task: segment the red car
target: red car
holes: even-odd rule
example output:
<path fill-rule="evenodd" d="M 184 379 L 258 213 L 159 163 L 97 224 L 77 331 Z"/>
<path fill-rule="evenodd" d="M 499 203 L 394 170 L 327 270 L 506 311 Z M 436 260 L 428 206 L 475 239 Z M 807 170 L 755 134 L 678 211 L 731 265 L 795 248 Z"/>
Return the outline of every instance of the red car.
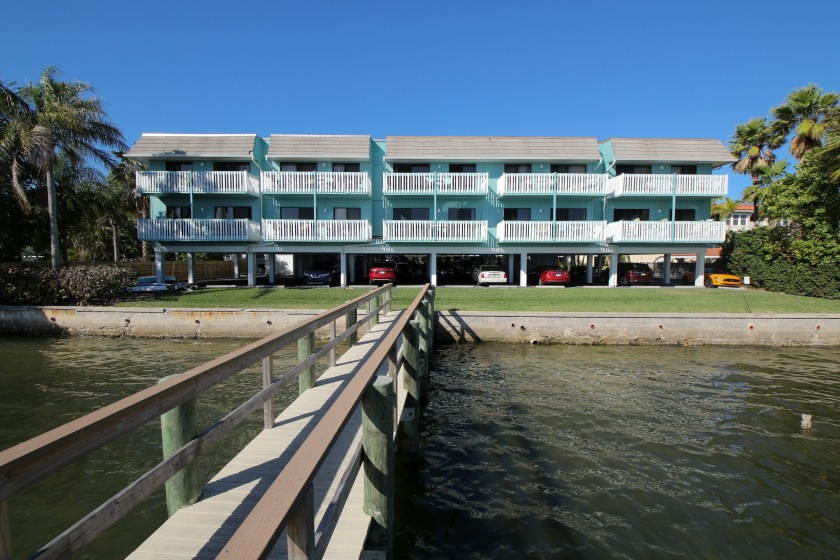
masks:
<path fill-rule="evenodd" d="M 390 262 L 384 262 L 380 263 L 376 263 L 369 269 L 369 284 L 383 284 L 390 283 L 396 286 L 397 282 L 397 269 L 395 264 Z"/>
<path fill-rule="evenodd" d="M 618 285 L 625 286 L 635 284 L 653 284 L 653 272 L 648 264 L 643 263 L 621 262 L 618 265 Z M 601 280 L 606 283 L 609 279 L 609 267 L 602 271 Z"/>
<path fill-rule="evenodd" d="M 571 277 L 569 271 L 563 268 L 555 266 L 544 266 L 539 269 L 539 277 L 537 281 L 539 285 L 559 284 L 568 285 L 570 282 Z"/>

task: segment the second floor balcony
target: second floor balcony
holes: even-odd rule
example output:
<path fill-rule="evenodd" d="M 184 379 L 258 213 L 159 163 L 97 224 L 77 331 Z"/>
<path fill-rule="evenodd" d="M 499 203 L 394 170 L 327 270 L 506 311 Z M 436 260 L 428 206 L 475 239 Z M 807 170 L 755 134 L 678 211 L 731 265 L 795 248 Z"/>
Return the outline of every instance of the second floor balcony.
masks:
<path fill-rule="evenodd" d="M 488 173 L 383 173 L 383 191 L 385 195 L 451 195 L 474 196 L 485 196 L 488 192 L 489 177 Z"/>
<path fill-rule="evenodd" d="M 245 194 L 253 196 L 259 196 L 260 192 L 259 178 L 245 171 L 137 171 L 136 176 L 137 191 L 142 194 L 179 194 L 202 193 L 237 194 Z"/>
<path fill-rule="evenodd" d="M 606 242 L 611 243 L 655 243 L 659 242 L 670 243 L 721 243 L 725 240 L 726 232 L 726 226 L 725 222 L 709 221 L 661 221 L 657 222 L 643 221 L 619 221 L 606 224 Z"/>
<path fill-rule="evenodd" d="M 728 194 L 728 175 L 679 175 L 657 174 L 621 174 L 606 181 L 606 193 L 615 196 L 668 196 L 675 195 L 679 196 L 722 197 Z"/>
<path fill-rule="evenodd" d="M 503 221 L 498 224 L 496 234 L 500 243 L 603 243 L 605 236 L 606 222 L 602 221 Z"/>
<path fill-rule="evenodd" d="M 487 241 L 488 228 L 487 221 L 472 220 L 468 221 L 444 220 L 435 221 L 429 220 L 384 220 L 383 225 L 383 241 L 390 242 L 446 242 L 479 243 Z"/>
<path fill-rule="evenodd" d="M 214 242 L 219 241 L 256 242 L 260 240 L 260 223 L 247 219 L 139 219 L 137 223 L 138 233 L 138 239 L 142 241 L 157 241 L 168 242 L 191 241 Z"/>
<path fill-rule="evenodd" d="M 304 220 L 282 219 L 266 219 L 262 220 L 263 241 L 301 242 L 369 242 L 372 238 L 372 231 L 370 223 L 366 220 Z"/>
<path fill-rule="evenodd" d="M 368 172 L 302 172 L 280 171 L 278 172 L 265 172 L 261 173 L 262 192 L 266 194 L 331 194 L 354 195 L 371 195 L 371 182 Z"/>
<path fill-rule="evenodd" d="M 504 173 L 497 182 L 497 191 L 499 196 L 512 195 L 560 195 L 601 196 L 605 194 L 607 176 L 603 174 L 569 173 Z"/>

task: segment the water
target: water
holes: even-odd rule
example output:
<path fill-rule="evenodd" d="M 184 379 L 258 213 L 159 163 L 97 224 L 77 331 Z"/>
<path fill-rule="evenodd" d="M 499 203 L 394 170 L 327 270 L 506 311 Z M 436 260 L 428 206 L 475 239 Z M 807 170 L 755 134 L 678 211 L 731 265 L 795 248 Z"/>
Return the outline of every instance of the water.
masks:
<path fill-rule="evenodd" d="M 157 340 L 90 338 L 40 338 L 0 337 L 0 449 L 4 449 L 154 384 L 162 377 L 182 372 L 248 344 L 241 339 Z M 14 558 L 24 558 L 102 503 L 161 460 L 159 421 L 150 423 L 8 500 Z M 86 559 L 108 559 L 124 557 L 133 550 L 166 519 L 165 498 L 161 489 L 96 540 L 76 557 Z M 199 397 L 198 414 L 200 430 L 221 417 L 260 388 L 262 383 L 260 367 L 252 367 Z M 263 428 L 260 410 L 199 459 L 202 477 L 205 482 Z M 275 372 L 296 364 L 296 350 L 294 346 L 275 355 Z M 297 395 L 295 386 L 282 392 L 275 401 L 278 411 Z"/>
<path fill-rule="evenodd" d="M 436 357 L 419 464 L 399 466 L 397 493 L 397 558 L 819 558 L 840 557 L 840 412 L 840 363 L 836 349 L 588 347 L 482 344 L 444 347 Z M 800 414 L 813 414 L 813 429 L 802 430 Z"/>

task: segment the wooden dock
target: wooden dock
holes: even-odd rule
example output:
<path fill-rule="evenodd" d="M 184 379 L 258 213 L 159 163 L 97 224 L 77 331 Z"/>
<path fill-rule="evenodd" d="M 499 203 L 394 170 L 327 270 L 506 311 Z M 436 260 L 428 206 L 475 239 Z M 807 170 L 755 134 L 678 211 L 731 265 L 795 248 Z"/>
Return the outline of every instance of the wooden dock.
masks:
<path fill-rule="evenodd" d="M 154 560 L 192 558 L 216 558 L 229 539 L 341 392 L 400 314 L 392 313 L 380 317 L 380 322 L 337 360 L 336 366 L 330 368 L 319 377 L 316 386 L 306 391 L 278 416 L 272 429 L 263 431 L 252 441 L 203 488 L 202 499 L 195 504 L 178 510 L 128 558 L 132 560 Z M 356 410 L 314 479 L 315 533 L 325 530 L 319 526 L 328 509 L 332 507 L 342 487 L 340 479 L 352 464 L 357 464 L 362 442 L 360 405 Z M 323 557 L 332 559 L 361 558 L 371 517 L 363 512 L 363 479 L 355 468 L 350 471 L 356 480 L 350 480 L 348 497 Z M 282 535 L 268 557 L 274 559 L 288 558 L 286 540 Z M 397 390 L 398 418 L 405 400 L 406 393 L 400 383 Z M 387 362 L 379 373 L 387 375 Z"/>

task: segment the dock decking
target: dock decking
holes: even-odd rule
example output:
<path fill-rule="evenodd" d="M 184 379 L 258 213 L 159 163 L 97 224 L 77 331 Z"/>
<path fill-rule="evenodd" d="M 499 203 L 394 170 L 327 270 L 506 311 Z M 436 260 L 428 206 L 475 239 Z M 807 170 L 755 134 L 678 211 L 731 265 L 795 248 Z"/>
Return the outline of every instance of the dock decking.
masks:
<path fill-rule="evenodd" d="M 231 536 L 353 376 L 398 317 L 399 312 L 380 316 L 380 322 L 339 358 L 335 366 L 330 368 L 319 377 L 316 386 L 306 391 L 279 415 L 272 429 L 263 431 L 204 486 L 201 500 L 193 505 L 180 509 L 127 558 L 131 560 L 155 560 L 193 558 L 216 558 Z M 316 476 L 314 482 L 315 517 L 316 535 L 323 532 L 320 522 L 340 491 L 340 478 L 356 460 L 361 448 L 361 411 L 359 405 Z M 324 559 L 360 558 L 371 518 L 363 512 L 363 479 L 356 468 L 349 496 L 328 545 Z M 268 557 L 272 559 L 287 558 L 285 531 Z M 398 381 L 397 400 L 398 418 L 405 400 L 405 392 Z M 379 375 L 387 375 L 387 361 L 380 370 Z"/>

